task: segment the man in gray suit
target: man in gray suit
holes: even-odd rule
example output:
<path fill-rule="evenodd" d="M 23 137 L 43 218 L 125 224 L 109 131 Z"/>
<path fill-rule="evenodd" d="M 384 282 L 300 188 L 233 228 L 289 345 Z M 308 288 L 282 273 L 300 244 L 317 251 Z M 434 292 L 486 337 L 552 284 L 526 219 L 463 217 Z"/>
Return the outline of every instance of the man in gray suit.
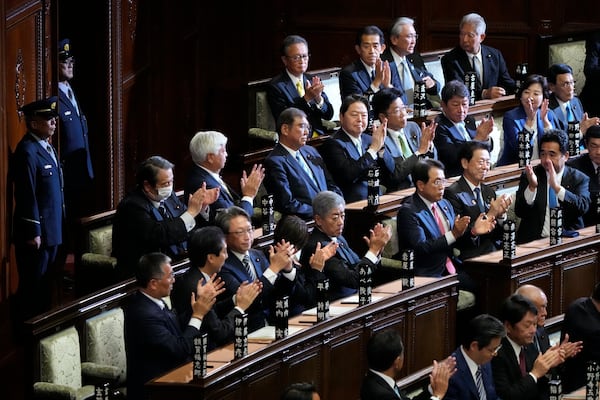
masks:
<path fill-rule="evenodd" d="M 410 175 L 415 164 L 422 158 L 438 158 L 433 142 L 434 134 L 437 124 L 433 123 L 427 126 L 423 122 L 421 128 L 416 122 L 408 121 L 406 107 L 402 100 L 402 93 L 396 88 L 386 88 L 381 90 L 373 96 L 371 103 L 374 115 L 381 123 L 387 122 L 387 132 L 384 143 L 386 152 L 392 155 L 394 165 L 390 169 L 395 172 L 382 182 L 386 187 L 388 192 L 407 188 L 413 186 Z"/>

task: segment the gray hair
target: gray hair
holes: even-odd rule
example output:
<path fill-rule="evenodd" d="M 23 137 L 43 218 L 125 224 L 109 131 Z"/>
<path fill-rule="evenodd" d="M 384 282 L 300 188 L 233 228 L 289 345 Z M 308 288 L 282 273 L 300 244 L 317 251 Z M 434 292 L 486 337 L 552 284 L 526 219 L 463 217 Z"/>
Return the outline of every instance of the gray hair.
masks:
<path fill-rule="evenodd" d="M 480 15 L 476 13 L 471 13 L 464 16 L 461 21 L 459 26 L 460 30 L 466 24 L 474 24 L 477 34 L 482 35 L 480 34 L 485 34 L 486 30 L 486 24 L 484 18 Z"/>
<path fill-rule="evenodd" d="M 312 202 L 313 212 L 314 215 L 318 215 L 324 218 L 332 209 L 338 209 L 345 206 L 345 202 L 342 196 L 334 192 L 330 191 L 322 191 L 316 195 Z"/>
<path fill-rule="evenodd" d="M 220 132 L 216 131 L 201 131 L 196 133 L 189 143 L 189 150 L 194 163 L 199 164 L 206 161 L 208 154 L 217 154 L 221 146 L 225 146 L 228 140 L 226 136 Z"/>
<path fill-rule="evenodd" d="M 403 28 L 403 26 L 408 25 L 414 25 L 414 20 L 410 18 L 406 17 L 401 17 L 397 19 L 396 19 L 390 31 L 390 36 L 397 37 L 399 36 Z"/>

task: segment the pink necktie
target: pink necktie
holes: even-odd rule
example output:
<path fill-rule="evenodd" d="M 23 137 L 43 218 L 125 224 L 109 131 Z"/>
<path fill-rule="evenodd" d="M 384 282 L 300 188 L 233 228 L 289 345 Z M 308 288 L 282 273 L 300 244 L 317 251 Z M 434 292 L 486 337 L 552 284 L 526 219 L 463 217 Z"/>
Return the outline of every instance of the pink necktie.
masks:
<path fill-rule="evenodd" d="M 443 223 L 437 210 L 437 208 L 436 204 L 432 204 L 432 211 L 435 219 L 442 235 L 446 233 Z M 446 268 L 449 274 L 455 274 L 456 272 L 455 268 L 450 258 L 448 257 L 447 256 L 446 263 Z"/>

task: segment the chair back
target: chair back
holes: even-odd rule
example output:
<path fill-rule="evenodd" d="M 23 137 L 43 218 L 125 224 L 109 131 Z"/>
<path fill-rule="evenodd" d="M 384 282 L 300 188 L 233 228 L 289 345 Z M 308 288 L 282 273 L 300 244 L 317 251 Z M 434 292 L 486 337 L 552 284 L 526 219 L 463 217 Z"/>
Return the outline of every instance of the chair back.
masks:
<path fill-rule="evenodd" d="M 48 382 L 75 388 L 81 388 L 82 384 L 80 351 L 79 336 L 75 327 L 71 327 L 40 340 L 40 380 L 44 382 Z"/>
<path fill-rule="evenodd" d="M 120 382 L 125 381 L 126 375 L 126 360 L 124 334 L 124 314 L 122 308 L 117 307 L 86 320 L 86 361 L 101 365 L 106 365 L 116 367 L 120 370 Z"/>

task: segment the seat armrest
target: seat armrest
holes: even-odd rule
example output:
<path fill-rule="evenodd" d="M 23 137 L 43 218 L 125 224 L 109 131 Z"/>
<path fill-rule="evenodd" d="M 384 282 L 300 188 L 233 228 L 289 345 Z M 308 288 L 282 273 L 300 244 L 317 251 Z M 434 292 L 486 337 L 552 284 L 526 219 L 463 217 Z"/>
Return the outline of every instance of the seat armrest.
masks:
<path fill-rule="evenodd" d="M 81 366 L 83 378 L 85 382 L 86 378 L 91 378 L 90 381 L 95 382 L 99 380 L 107 380 L 113 382 L 118 382 L 120 383 L 123 379 L 120 368 L 114 366 L 97 364 L 98 363 L 86 362 L 82 362 Z"/>

